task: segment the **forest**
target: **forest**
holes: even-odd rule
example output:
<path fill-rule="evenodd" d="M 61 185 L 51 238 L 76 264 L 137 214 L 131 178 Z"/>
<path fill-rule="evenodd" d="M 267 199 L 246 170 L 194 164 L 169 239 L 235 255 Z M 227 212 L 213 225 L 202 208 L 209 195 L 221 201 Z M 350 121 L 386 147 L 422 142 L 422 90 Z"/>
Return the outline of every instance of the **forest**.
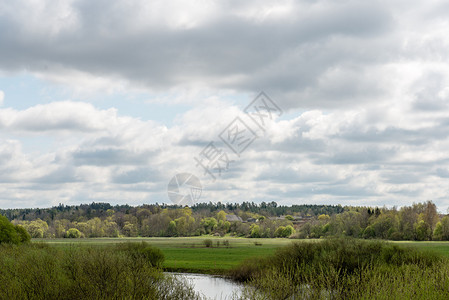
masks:
<path fill-rule="evenodd" d="M 257 238 L 269 238 L 284 237 L 306 239 L 328 237 L 351 237 L 369 239 L 402 240 L 449 240 L 449 215 L 439 214 L 435 203 L 428 201 L 398 208 L 330 205 L 302 205 L 282 206 L 274 202 L 257 204 L 248 202 L 238 203 L 200 203 L 190 207 L 183 207 L 174 205 L 154 204 L 137 206 L 121 205 L 113 206 L 107 203 L 93 203 L 74 206 L 60 205 L 50 208 L 14 209 L 0 210 L 0 214 L 4 215 L 16 226 L 25 228 L 32 238 L 73 238 L 108 237 L 165 237 L 210 235 L 223 236 L 235 236 Z"/>

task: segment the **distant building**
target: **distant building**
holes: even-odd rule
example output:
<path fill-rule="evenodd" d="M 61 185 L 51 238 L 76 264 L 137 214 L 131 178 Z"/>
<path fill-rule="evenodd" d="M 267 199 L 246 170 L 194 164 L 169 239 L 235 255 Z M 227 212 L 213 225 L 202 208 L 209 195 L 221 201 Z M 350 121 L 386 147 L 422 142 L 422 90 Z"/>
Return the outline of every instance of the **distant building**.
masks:
<path fill-rule="evenodd" d="M 237 221 L 242 222 L 241 216 L 240 218 L 239 216 L 232 214 L 227 214 L 226 216 L 226 220 L 230 222 L 235 222 Z"/>
<path fill-rule="evenodd" d="M 293 219 L 290 221 L 294 224 L 303 224 L 313 219 L 313 217 L 311 216 L 292 216 Z M 285 220 L 287 219 L 285 215 L 282 215 L 278 217 L 271 217 L 268 219 L 273 220 Z"/>

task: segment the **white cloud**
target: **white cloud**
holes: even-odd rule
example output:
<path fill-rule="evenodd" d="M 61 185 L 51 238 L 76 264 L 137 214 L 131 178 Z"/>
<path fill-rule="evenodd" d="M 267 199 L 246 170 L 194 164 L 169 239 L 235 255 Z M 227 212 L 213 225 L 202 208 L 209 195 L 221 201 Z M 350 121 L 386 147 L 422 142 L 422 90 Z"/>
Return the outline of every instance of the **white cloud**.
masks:
<path fill-rule="evenodd" d="M 188 3 L 184 1 L 82 1 L 14 2 L 0 5 L 0 62 L 0 71 L 5 74 L 25 71 L 43 80 L 56 83 L 71 90 L 70 99 L 78 99 L 81 94 L 86 102 L 52 99 L 50 103 L 37 103 L 0 109 L 0 190 L 6 202 L 44 206 L 52 202 L 107 201 L 127 202 L 140 201 L 164 202 L 166 183 L 177 172 L 192 172 L 201 177 L 205 187 L 203 199 L 214 201 L 272 200 L 287 203 L 402 204 L 431 199 L 444 206 L 448 206 L 447 177 L 449 166 L 449 40 L 447 36 L 447 13 L 449 6 L 443 1 L 392 2 L 383 0 L 364 2 L 350 0 L 338 1 L 233 1 Z M 225 149 L 218 136 L 259 90 L 264 90 L 290 115 L 270 125 L 241 157 L 236 157 L 223 178 L 214 182 L 204 175 L 193 159 L 210 141 Z M 114 95 L 129 95 L 144 93 L 150 106 L 168 101 L 173 105 L 191 105 L 164 125 L 128 116 L 117 108 L 99 109 L 90 103 L 103 94 Z M 5 94 L 0 90 L 0 105 Z"/>
<path fill-rule="evenodd" d="M 0 92 L 0 106 L 4 105 L 3 104 L 5 95 L 3 91 L 1 89 Z"/>
<path fill-rule="evenodd" d="M 391 62 L 391 58 L 402 54 L 402 41 L 414 42 L 417 26 L 410 30 L 402 15 L 404 8 L 378 1 L 361 3 L 357 1 L 295 1 L 276 1 L 266 0 L 241 3 L 236 1 L 203 3 L 198 6 L 180 1 L 121 1 L 115 2 L 67 1 L 57 5 L 45 0 L 30 6 L 18 1 L 4 6 L 0 39 L 5 46 L 0 49 L 0 68 L 7 70 L 26 70 L 42 78 L 73 87 L 75 91 L 93 89 L 110 92 L 132 88 L 142 89 L 163 95 L 167 89 L 179 88 L 184 89 L 227 90 L 243 93 L 263 89 L 275 96 L 284 108 L 307 107 L 347 107 L 362 100 L 376 101 L 386 93 L 377 71 Z M 431 37 L 437 41 L 444 36 L 442 29 L 440 33 Z M 441 22 L 433 24 L 439 29 L 445 28 Z M 426 34 L 427 26 L 417 32 Z M 425 25 L 428 20 L 420 20 Z"/>
<path fill-rule="evenodd" d="M 122 116 L 114 110 L 98 110 L 90 104 L 65 101 L 31 107 L 25 110 L 2 109 L 0 115 L 4 125 L 2 134 L 27 133 L 22 139 L 32 136 L 56 136 L 58 140 L 50 153 L 46 152 L 29 154 L 30 149 L 23 149 L 20 140 L 3 141 L 0 150 L 2 162 L 2 178 L 5 200 L 19 203 L 25 199 L 40 206 L 48 206 L 56 198 L 68 203 L 91 200 L 117 201 L 117 203 L 166 202 L 166 184 L 175 173 L 190 172 L 199 176 L 204 186 L 203 201 L 277 201 L 285 203 L 334 203 L 361 204 L 386 203 L 399 205 L 414 201 L 433 199 L 440 205 L 446 205 L 444 183 L 449 165 L 449 155 L 446 150 L 449 145 L 448 123 L 444 125 L 435 122 L 430 128 L 419 112 L 410 112 L 402 126 L 393 117 L 372 123 L 370 113 L 364 109 L 351 110 L 326 114 L 318 110 L 305 112 L 293 119 L 271 123 L 266 134 L 262 136 L 239 157 L 230 153 L 233 160 L 228 171 L 214 183 L 193 160 L 210 140 L 223 149 L 228 151 L 217 136 L 239 112 L 238 108 L 217 102 L 195 108 L 183 114 L 174 126 L 169 128 L 134 118 Z M 394 106 L 384 111 L 386 115 L 395 114 Z M 40 202 L 32 202 L 38 196 Z"/>

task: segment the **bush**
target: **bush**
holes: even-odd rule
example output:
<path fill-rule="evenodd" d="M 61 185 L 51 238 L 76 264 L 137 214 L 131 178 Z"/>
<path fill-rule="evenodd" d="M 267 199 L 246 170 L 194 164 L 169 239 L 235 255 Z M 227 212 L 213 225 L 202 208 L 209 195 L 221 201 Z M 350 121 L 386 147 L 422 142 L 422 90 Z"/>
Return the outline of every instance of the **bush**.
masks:
<path fill-rule="evenodd" d="M 143 260 L 145 264 L 149 264 L 152 267 L 161 268 L 162 264 L 165 259 L 164 255 L 160 249 L 152 247 L 146 242 L 137 243 L 133 243 L 129 242 L 127 243 L 119 244 L 116 246 L 119 251 L 122 251 L 129 255 L 136 260 Z"/>
<path fill-rule="evenodd" d="M 19 244 L 24 242 L 28 242 L 31 238 L 24 228 L 19 225 L 15 226 L 5 217 L 1 215 L 0 216 L 0 244 L 2 243 Z"/>
<path fill-rule="evenodd" d="M 417 299 L 412 295 L 422 293 L 421 299 L 430 299 L 425 296 L 429 289 L 420 283 L 425 282 L 430 286 L 438 285 L 438 292 L 449 297 L 449 278 L 443 277 L 449 275 L 449 261 L 443 260 L 434 254 L 419 251 L 415 249 L 399 247 L 385 242 L 350 239 L 330 239 L 319 242 L 307 242 L 295 243 L 280 249 L 270 258 L 246 261 L 231 272 L 231 277 L 236 280 L 249 282 L 252 287 L 257 287 L 244 291 L 248 294 L 243 299 L 251 299 L 259 297 L 263 299 L 289 299 L 294 295 L 299 298 L 316 299 L 326 298 L 339 299 L 391 299 L 401 298 Z M 410 297 L 400 297 L 400 292 L 396 292 L 396 297 L 387 297 L 392 288 L 405 289 Z M 376 288 L 382 289 L 384 297 L 377 297 Z M 412 278 L 415 271 L 422 276 L 418 279 Z M 439 294 L 432 291 L 432 297 Z M 418 293 L 412 289 L 419 289 Z M 435 297 L 441 299 L 448 297 Z M 433 274 L 427 270 L 433 270 Z"/>
<path fill-rule="evenodd" d="M 82 234 L 78 229 L 74 228 L 70 228 L 66 233 L 66 237 L 69 238 L 80 238 Z"/>
<path fill-rule="evenodd" d="M 212 240 L 208 239 L 207 239 L 203 241 L 203 244 L 207 247 L 212 247 L 213 243 Z"/>
<path fill-rule="evenodd" d="M 83 245 L 71 246 L 67 248 L 51 247 L 45 244 L 33 244 L 18 245 L 0 245 L 0 299 L 145 299 L 199 299 L 189 283 L 166 275 L 159 269 L 153 266 L 161 263 L 160 251 L 145 244 L 128 244 L 96 247 Z"/>
<path fill-rule="evenodd" d="M 15 228 L 16 231 L 19 237 L 19 239 L 20 243 L 29 242 L 31 240 L 31 236 L 30 235 L 26 230 L 25 228 L 20 225 L 16 225 Z"/>

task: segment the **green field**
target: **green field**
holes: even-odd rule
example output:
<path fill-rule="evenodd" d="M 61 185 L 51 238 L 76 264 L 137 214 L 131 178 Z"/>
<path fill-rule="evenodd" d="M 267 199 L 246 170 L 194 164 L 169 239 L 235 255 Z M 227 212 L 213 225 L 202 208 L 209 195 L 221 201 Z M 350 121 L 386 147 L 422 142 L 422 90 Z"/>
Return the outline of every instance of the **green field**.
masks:
<path fill-rule="evenodd" d="M 217 274 L 222 274 L 249 258 L 267 256 L 274 253 L 276 249 L 292 242 L 306 240 L 272 239 L 256 239 L 227 237 L 223 238 L 213 237 L 179 237 L 175 238 L 102 238 L 80 239 L 56 239 L 52 240 L 44 239 L 35 239 L 34 242 L 43 242 L 57 246 L 66 247 L 72 244 L 79 245 L 107 246 L 112 243 L 129 242 L 139 242 L 144 241 L 162 250 L 165 256 L 164 269 L 170 271 L 202 273 Z M 402 241 L 393 243 L 408 247 L 413 247 L 423 250 L 433 251 L 449 258 L 449 242 L 424 242 Z M 205 247 L 203 240 L 208 239 L 213 240 L 213 247 Z M 229 241 L 229 247 L 222 245 L 225 240 Z M 257 241 L 258 245 L 254 245 Z"/>
<path fill-rule="evenodd" d="M 220 274 L 224 273 L 231 268 L 236 266 L 246 259 L 253 257 L 258 257 L 270 255 L 278 248 L 292 242 L 292 240 L 286 239 L 259 239 L 237 238 L 199 237 L 178 237 L 176 238 L 107 238 L 75 239 L 56 239 L 52 240 L 44 239 L 34 239 L 33 242 L 43 242 L 57 246 L 66 247 L 71 244 L 80 245 L 106 246 L 112 243 L 129 242 L 139 242 L 144 241 L 162 250 L 165 256 L 164 268 L 168 271 L 191 272 L 215 274 Z M 203 243 L 204 239 L 209 239 L 213 241 L 213 246 L 208 248 Z M 229 241 L 229 247 L 222 245 L 225 240 Z M 256 241 L 259 245 L 254 245 Z"/>
<path fill-rule="evenodd" d="M 425 251 L 429 251 L 437 253 L 445 257 L 449 258 L 449 242 L 447 241 L 424 241 L 420 242 L 416 241 L 394 241 L 396 242 L 391 242 L 405 247 L 410 247 Z"/>

